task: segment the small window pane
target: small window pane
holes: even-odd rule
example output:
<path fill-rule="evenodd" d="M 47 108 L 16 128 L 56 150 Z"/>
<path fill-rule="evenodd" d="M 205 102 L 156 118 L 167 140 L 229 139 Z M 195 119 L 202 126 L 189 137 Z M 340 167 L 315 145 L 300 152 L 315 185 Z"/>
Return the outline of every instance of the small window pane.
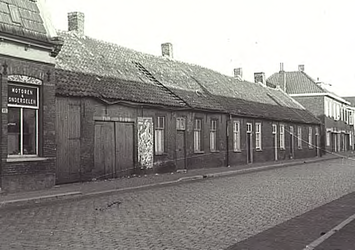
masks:
<path fill-rule="evenodd" d="M 36 110 L 32 109 L 23 109 L 23 153 L 24 155 L 29 154 L 36 154 Z"/>

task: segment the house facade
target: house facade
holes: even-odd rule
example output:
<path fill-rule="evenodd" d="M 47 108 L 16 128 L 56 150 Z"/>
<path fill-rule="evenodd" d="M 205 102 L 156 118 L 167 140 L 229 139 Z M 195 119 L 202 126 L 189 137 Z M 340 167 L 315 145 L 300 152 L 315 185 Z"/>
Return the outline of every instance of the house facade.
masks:
<path fill-rule="evenodd" d="M 320 133 L 321 141 L 321 147 L 323 152 L 338 152 L 342 151 L 353 150 L 353 135 L 354 131 L 353 127 L 354 111 L 349 101 L 327 90 L 325 84 L 314 80 L 304 72 L 304 65 L 299 65 L 299 70 L 297 71 L 285 72 L 281 63 L 280 71 L 270 76 L 267 80 L 267 85 L 276 88 L 280 88 L 320 119 L 322 125 Z"/>
<path fill-rule="evenodd" d="M 173 58 L 173 46 L 169 43 L 162 44 L 162 56 L 154 56 L 88 37 L 84 31 L 84 16 L 81 12 L 68 13 L 69 30 L 58 34 L 65 42 L 56 59 L 56 137 L 57 141 L 56 162 L 56 183 L 62 183 L 128 176 L 132 174 L 162 173 L 201 168 L 243 165 L 250 163 L 319 156 L 320 130 L 320 121 L 302 106 L 280 90 L 266 87 L 264 74 L 257 74 L 256 82 L 244 81 L 237 70 L 235 77 L 227 76 L 206 68 L 178 61 Z M 296 133 L 303 139 L 296 140 Z"/>
<path fill-rule="evenodd" d="M 1 1 L 0 0 L 0 37 L 1 41 L 0 50 L 0 63 L 1 107 L 0 122 L 2 126 L 0 138 L 1 142 L 0 157 L 0 190 L 4 192 L 13 192 L 25 190 L 32 190 L 51 187 L 55 184 L 55 159 L 56 153 L 55 130 L 55 95 L 54 68 L 55 62 L 54 58 L 60 49 L 61 43 L 56 37 L 56 32 L 45 17 L 45 11 L 42 1 Z"/>

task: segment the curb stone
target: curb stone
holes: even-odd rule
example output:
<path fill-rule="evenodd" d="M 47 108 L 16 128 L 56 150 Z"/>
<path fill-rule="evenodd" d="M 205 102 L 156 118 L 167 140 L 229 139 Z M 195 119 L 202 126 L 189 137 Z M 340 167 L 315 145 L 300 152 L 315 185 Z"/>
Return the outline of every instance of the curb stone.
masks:
<path fill-rule="evenodd" d="M 62 199 L 79 198 L 93 197 L 103 195 L 107 195 L 122 192 L 126 192 L 136 190 L 141 190 L 147 188 L 151 188 L 165 186 L 179 183 L 196 181 L 211 178 L 223 177 L 228 176 L 238 175 L 250 173 L 257 172 L 279 168 L 288 167 L 310 163 L 312 163 L 338 159 L 343 157 L 340 156 L 329 159 L 330 158 L 318 158 L 314 160 L 306 160 L 302 162 L 294 162 L 275 164 L 251 168 L 212 173 L 208 174 L 190 176 L 186 177 L 182 177 L 176 180 L 162 182 L 143 185 L 131 187 L 123 188 L 119 188 L 100 191 L 87 193 L 83 193 L 80 191 L 74 191 L 65 193 L 61 193 L 52 195 L 47 195 L 36 197 L 20 199 L 5 201 L 0 203 L 0 209 L 11 206 L 20 206 L 24 205 L 37 204 L 42 202 L 55 201 Z"/>

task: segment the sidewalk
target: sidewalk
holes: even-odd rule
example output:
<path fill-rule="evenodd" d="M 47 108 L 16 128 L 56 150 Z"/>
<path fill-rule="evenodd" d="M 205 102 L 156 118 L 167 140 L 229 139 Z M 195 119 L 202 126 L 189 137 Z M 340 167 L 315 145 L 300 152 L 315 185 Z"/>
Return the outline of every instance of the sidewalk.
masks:
<path fill-rule="evenodd" d="M 223 167 L 203 169 L 195 169 L 184 172 L 176 172 L 167 174 L 140 176 L 136 176 L 129 178 L 121 178 L 102 181 L 97 181 L 59 185 L 49 189 L 45 190 L 7 194 L 0 194 L 0 208 L 11 206 L 18 206 L 56 200 L 61 199 L 94 196 L 127 191 L 141 189 L 145 189 L 149 187 L 154 187 L 189 181 L 200 180 L 206 178 L 219 177 L 253 172 L 266 170 L 274 168 L 278 168 L 317 162 L 327 160 L 338 159 L 342 157 L 355 156 L 351 151 L 344 154 L 328 154 L 321 157 L 315 158 L 300 159 L 274 162 L 249 164 L 229 167 Z"/>

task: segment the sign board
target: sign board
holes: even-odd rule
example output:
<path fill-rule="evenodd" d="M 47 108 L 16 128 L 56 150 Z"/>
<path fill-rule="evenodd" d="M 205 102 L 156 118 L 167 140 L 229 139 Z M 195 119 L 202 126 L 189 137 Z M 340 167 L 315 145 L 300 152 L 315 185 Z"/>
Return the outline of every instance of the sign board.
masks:
<path fill-rule="evenodd" d="M 38 107 L 38 89 L 37 87 L 33 87 L 18 85 L 8 84 L 8 104 L 12 106 L 23 106 L 34 107 Z"/>

